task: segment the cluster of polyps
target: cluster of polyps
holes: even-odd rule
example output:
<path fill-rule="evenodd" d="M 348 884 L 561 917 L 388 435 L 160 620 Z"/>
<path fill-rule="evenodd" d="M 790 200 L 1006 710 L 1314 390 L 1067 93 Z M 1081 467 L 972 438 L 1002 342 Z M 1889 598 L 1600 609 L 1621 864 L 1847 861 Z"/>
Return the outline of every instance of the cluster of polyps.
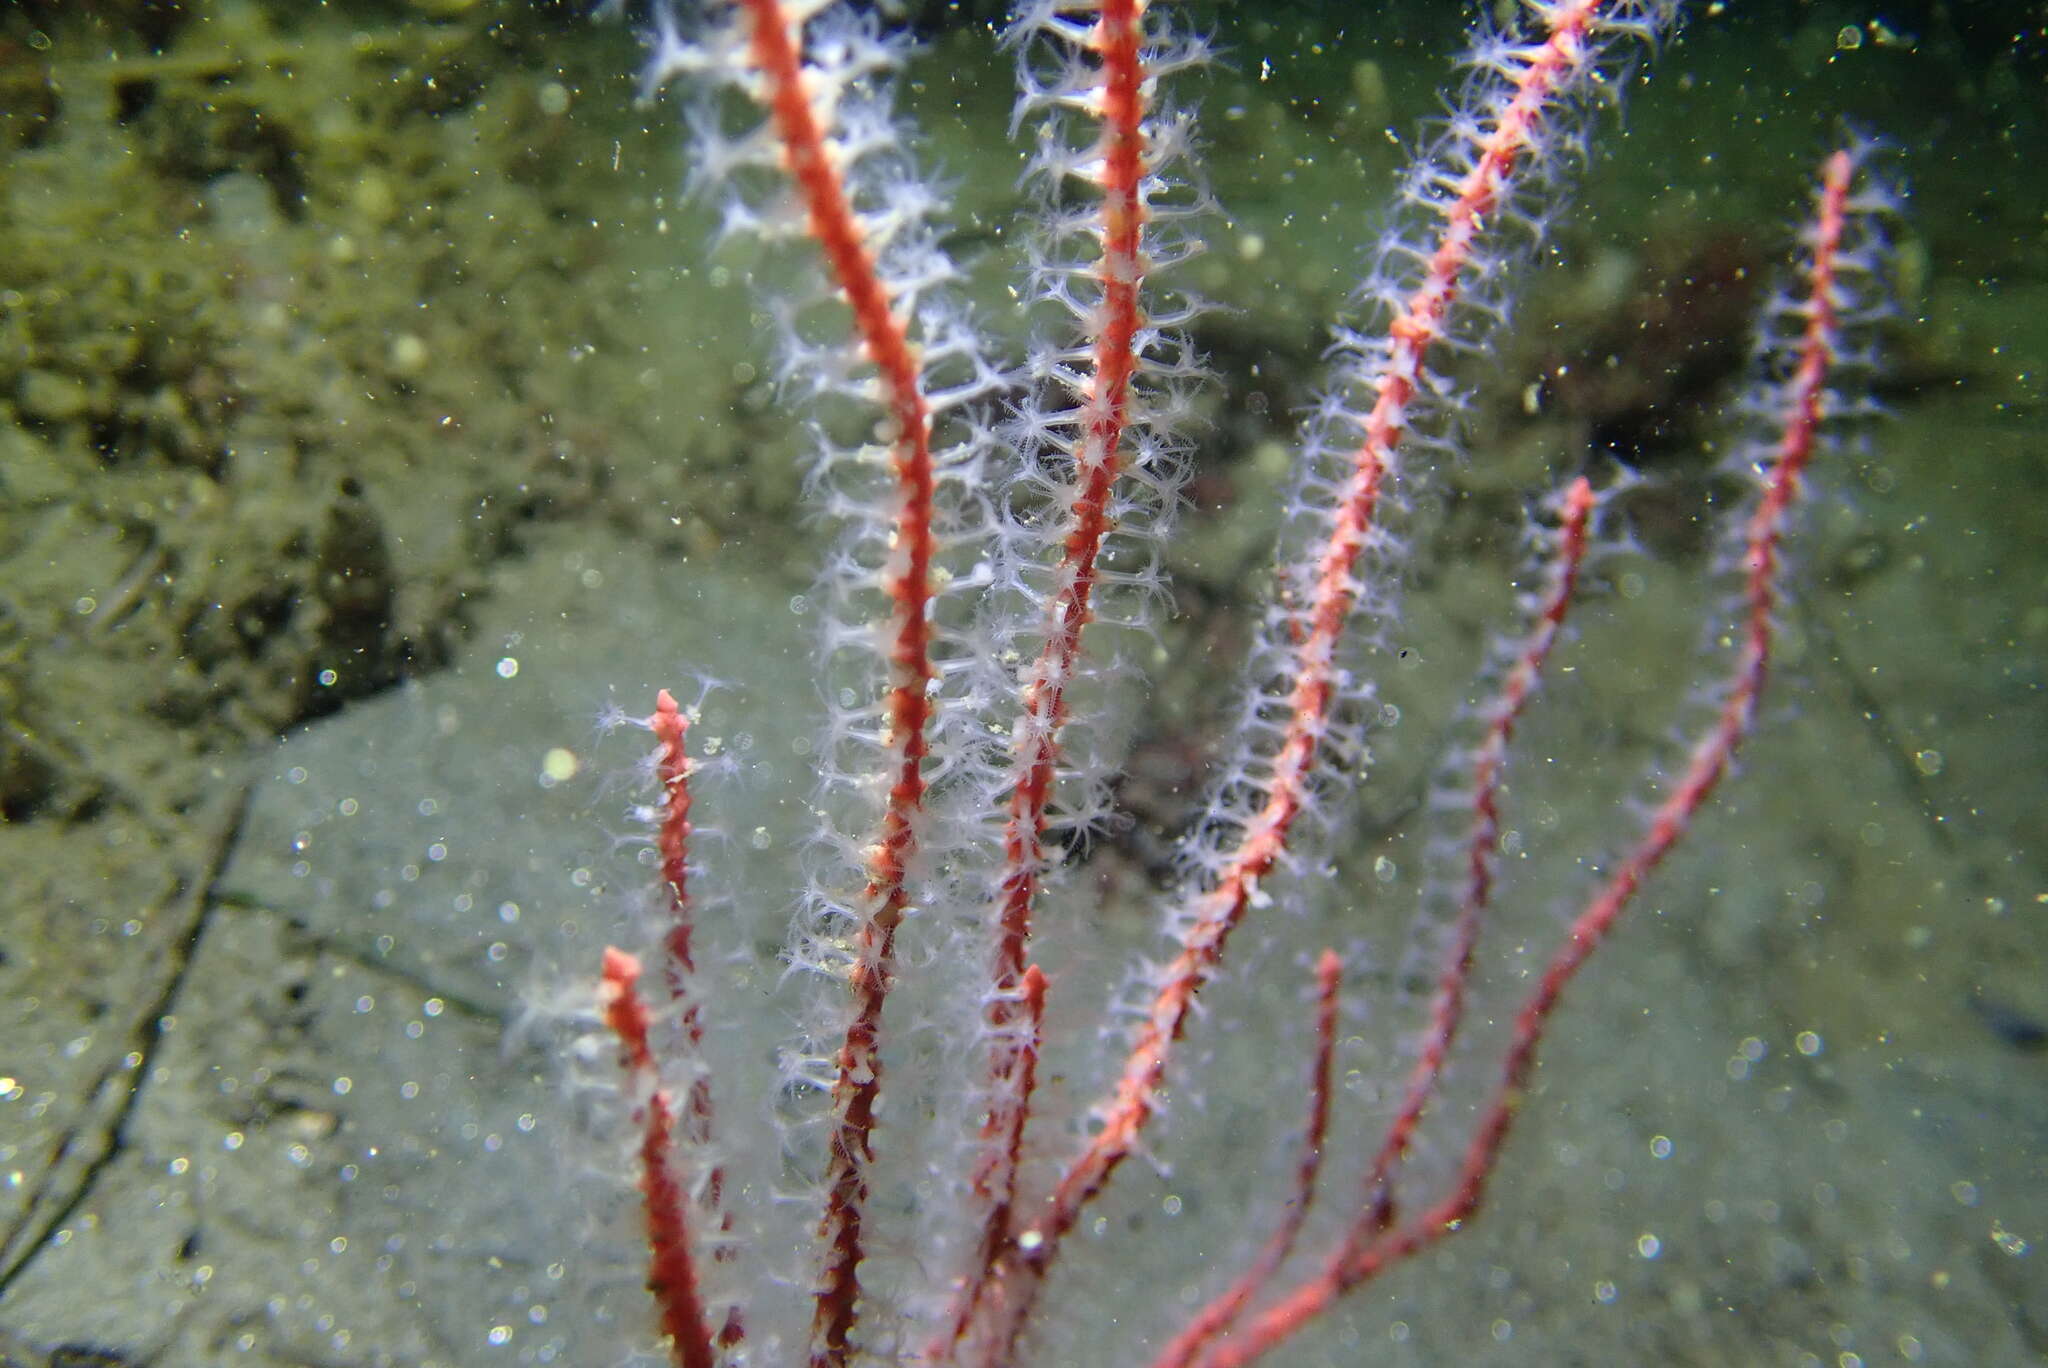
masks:
<path fill-rule="evenodd" d="M 1180 329 L 1198 306 L 1158 276 L 1198 248 L 1206 196 L 1193 180 L 1189 116 L 1160 104 L 1159 82 L 1205 55 L 1136 0 L 1037 0 L 1013 23 L 1031 178 L 1042 190 L 1021 298 L 1056 322 L 1022 365 L 1000 363 L 950 288 L 959 272 L 942 247 L 944 196 L 918 168 L 889 89 L 905 48 L 864 8 L 817 0 L 723 0 L 685 23 L 658 11 L 651 84 L 690 88 L 691 166 L 722 199 L 726 232 L 796 240 L 819 264 L 815 288 L 780 296 L 782 381 L 814 402 L 820 443 L 811 489 L 840 536 L 822 571 L 824 722 L 813 807 L 820 819 L 785 960 L 803 995 L 776 1077 L 729 1076 L 705 1046 L 720 1030 L 716 976 L 697 974 L 686 713 L 664 692 L 655 713 L 660 909 L 641 954 L 606 954 L 605 1014 L 624 1051 L 662 1351 L 677 1363 L 1028 1362 L 1035 1325 L 1078 1313 L 1046 1304 L 1045 1280 L 1091 1204 L 1160 1121 L 1177 1048 L 1236 931 L 1292 896 L 1360 768 L 1373 687 L 1361 659 L 1383 625 L 1399 548 L 1385 527 L 1396 484 L 1425 474 L 1404 459 L 1452 446 L 1456 392 L 1445 358 L 1488 347 L 1614 71 L 1676 23 L 1674 0 L 1554 0 L 1474 42 L 1456 109 L 1410 167 L 1301 441 L 1270 600 L 1246 669 L 1242 705 L 1162 899 L 1166 951 L 1112 991 L 1101 1077 L 1042 1078 L 1046 1036 L 1087 1013 L 1053 991 L 1039 933 L 1070 833 L 1111 821 L 1110 785 L 1137 684 L 1104 639 L 1148 631 L 1166 595 L 1157 565 L 1183 469 L 1174 421 L 1202 374 Z M 1433 1193 L 1400 1181 L 1459 1029 L 1490 898 L 1509 743 L 1570 610 L 1603 500 L 1583 478 L 1551 497 L 1540 568 L 1448 792 L 1467 819 L 1455 903 L 1413 1065 L 1350 1204 L 1321 1193 L 1345 961 L 1332 950 L 1317 958 L 1311 1047 L 1295 1068 L 1302 1150 L 1268 1235 L 1155 1353 L 1160 1364 L 1237 1364 L 1270 1352 L 1352 1289 L 1457 1228 L 1481 1206 L 1557 998 L 1712 792 L 1749 732 L 1770 660 L 1783 537 L 1810 458 L 1844 405 L 1837 385 L 1880 248 L 1871 223 L 1886 207 L 1844 152 L 1826 161 L 1796 287 L 1765 313 L 1750 398 L 1757 434 L 1736 452 L 1756 499 L 1730 540 L 1739 595 L 1731 665 L 1708 722 L 1632 843 L 1572 921 L 1507 1036 L 1492 1088 Z M 724 1097 L 782 1098 L 767 1146 Z M 1311 1203 L 1339 1210 L 1319 1248 L 1306 1235 Z M 643 957 L 658 965 L 659 993 L 641 990 Z"/>

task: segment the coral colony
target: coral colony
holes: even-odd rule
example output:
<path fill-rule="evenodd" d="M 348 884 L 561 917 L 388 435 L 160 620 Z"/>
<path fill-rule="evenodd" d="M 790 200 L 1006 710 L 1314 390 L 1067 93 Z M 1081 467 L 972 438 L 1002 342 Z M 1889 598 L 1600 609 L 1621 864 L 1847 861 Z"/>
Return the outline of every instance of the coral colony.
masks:
<path fill-rule="evenodd" d="M 774 239 L 809 261 L 811 286 L 778 293 L 782 383 L 810 399 L 819 444 L 810 489 L 836 539 L 821 571 L 816 813 L 774 1015 L 738 1000 L 707 955 L 702 876 L 692 850 L 691 710 L 663 691 L 651 716 L 659 885 L 635 949 L 605 952 L 601 1004 L 625 1070 L 613 1120 L 627 1136 L 651 1310 L 645 1357 L 676 1364 L 1043 1363 L 1045 1335 L 1086 1315 L 1056 1280 L 1083 1246 L 1148 1237 L 1092 1215 L 1130 1159 L 1149 1164 L 1199 1078 L 1200 1000 L 1224 971 L 1282 978 L 1266 1009 L 1296 1018 L 1299 1056 L 1265 1059 L 1297 1138 L 1279 1188 L 1251 1207 L 1244 1242 L 1216 1238 L 1206 1303 L 1146 1298 L 1181 1317 L 1136 1351 L 1159 1365 L 1236 1365 L 1274 1353 L 1355 1290 L 1480 1216 L 1554 1009 L 1654 868 L 1684 836 L 1752 729 L 1771 662 L 1787 535 L 1811 461 L 1861 406 L 1842 387 L 1868 364 L 1888 203 L 1853 148 L 1825 158 L 1793 273 L 1764 313 L 1729 468 L 1749 484 L 1748 505 L 1724 530 L 1731 624 L 1705 720 L 1588 896 L 1559 920 L 1468 1109 L 1441 1108 L 1494 886 L 1511 742 L 1567 620 L 1612 491 L 1580 478 L 1546 499 L 1530 587 L 1434 801 L 1461 828 L 1418 1036 L 1393 1074 L 1378 1135 L 1336 1135 L 1332 1060 L 1356 967 L 1333 947 L 1304 972 L 1286 956 L 1241 959 L 1265 920 L 1302 915 L 1379 713 L 1364 659 L 1383 639 L 1403 548 L 1388 527 L 1396 497 L 1457 450 L 1452 359 L 1489 349 L 1609 89 L 1678 22 L 1675 0 L 1528 0 L 1510 25 L 1476 35 L 1450 113 L 1408 169 L 1298 441 L 1271 592 L 1243 673 L 1240 702 L 1158 901 L 1164 947 L 1088 1003 L 1063 990 L 1062 948 L 1097 914 L 1064 857 L 1114 821 L 1112 788 L 1142 686 L 1130 657 L 1169 609 L 1160 563 L 1187 466 L 1182 417 L 1205 374 L 1184 333 L 1199 304 L 1167 282 L 1198 246 L 1208 200 L 1193 165 L 1193 121 L 1161 88 L 1205 58 L 1204 43 L 1142 0 L 1032 0 L 1008 30 L 1020 71 L 1016 116 L 1039 197 L 1019 297 L 1050 321 L 1022 364 L 997 359 L 953 289 L 961 268 L 943 249 L 945 200 L 890 99 L 907 46 L 866 7 L 815 0 L 711 0 L 653 20 L 650 87 L 686 93 L 695 187 L 722 205 L 725 234 Z M 778 1018 L 790 1024 L 780 1050 L 734 1035 Z M 1054 1037 L 1093 1043 L 1096 1053 L 1047 1067 Z M 1423 1166 L 1416 1145 L 1439 1109 L 1454 1114 Z"/>

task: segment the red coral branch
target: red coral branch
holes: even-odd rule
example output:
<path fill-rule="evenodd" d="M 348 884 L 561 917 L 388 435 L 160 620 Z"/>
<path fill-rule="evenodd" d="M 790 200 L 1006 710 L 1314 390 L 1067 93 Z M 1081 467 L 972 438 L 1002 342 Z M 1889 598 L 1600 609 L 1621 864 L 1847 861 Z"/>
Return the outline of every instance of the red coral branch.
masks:
<path fill-rule="evenodd" d="M 1102 128 L 1097 147 L 1100 257 L 1092 271 L 1101 290 L 1090 371 L 1083 386 L 1080 443 L 1072 453 L 1071 503 L 1066 514 L 1040 653 L 1024 678 L 1004 841 L 997 943 L 987 1018 L 991 1043 L 989 1110 L 982 1131 L 984 1150 L 972 1182 L 985 1207 L 978 1257 L 952 1315 L 954 1346 L 965 1334 L 999 1268 L 998 1256 L 1010 1238 L 1018 1168 L 1042 1023 L 1043 993 L 1028 990 L 1025 964 L 1045 856 L 1043 841 L 1061 755 L 1060 733 L 1067 716 L 1066 692 L 1081 656 L 1083 631 L 1095 617 L 1092 603 L 1104 541 L 1112 527 L 1109 502 L 1123 465 L 1131 386 L 1139 364 L 1136 342 L 1143 320 L 1140 297 L 1146 266 L 1144 255 L 1147 84 L 1141 0 L 1103 0 L 1095 22 L 1077 41 L 1099 62 L 1099 85 L 1092 103 Z"/>
<path fill-rule="evenodd" d="M 1590 482 L 1581 477 L 1565 491 L 1546 590 L 1537 605 L 1529 634 L 1520 642 L 1487 712 L 1484 732 L 1472 760 L 1471 826 L 1465 845 L 1465 886 L 1430 1014 L 1430 1023 L 1399 1108 L 1371 1165 L 1354 1240 L 1385 1230 L 1395 1219 L 1392 1179 L 1408 1152 L 1423 1115 L 1438 1093 L 1442 1072 L 1461 1025 L 1483 918 L 1491 899 L 1500 831 L 1500 791 L 1515 727 L 1538 688 L 1543 671 L 1571 607 L 1589 545 L 1595 498 Z"/>
<path fill-rule="evenodd" d="M 1325 949 L 1317 962 L 1316 1046 L 1309 1088 L 1309 1109 L 1290 1196 L 1282 1221 L 1239 1280 L 1203 1308 L 1154 1361 L 1154 1368 L 1186 1368 L 1213 1340 L 1227 1333 L 1253 1299 L 1264 1289 L 1292 1253 L 1310 1211 L 1321 1169 L 1329 1122 L 1342 971 L 1342 962 L 1334 950 Z"/>
<path fill-rule="evenodd" d="M 828 1194 L 820 1231 L 825 1250 L 813 1327 L 812 1363 L 820 1368 L 845 1363 L 860 1296 L 859 1267 L 865 1253 L 863 1225 L 874 1156 L 872 1142 L 882 1078 L 881 1042 L 884 1006 L 895 970 L 895 937 L 910 900 L 905 879 L 917 842 L 916 819 L 923 802 L 933 674 L 928 606 L 933 587 L 935 469 L 921 367 L 904 320 L 898 317 L 814 106 L 803 55 L 803 13 L 774 0 L 742 0 L 752 63 L 765 84 L 764 98 L 788 173 L 804 204 L 809 234 L 817 243 L 848 306 L 865 358 L 875 367 L 888 420 L 889 461 L 897 499 L 883 588 L 891 606 L 886 715 L 894 768 L 878 836 L 868 851 L 864 914 L 849 978 L 855 1010 L 839 1052 L 833 1097 L 834 1123 L 825 1178 Z"/>
<path fill-rule="evenodd" d="M 601 1000 L 607 1024 L 621 1042 L 628 1074 L 640 1096 L 633 1115 L 641 1130 L 638 1157 L 650 1255 L 647 1285 L 655 1297 L 661 1329 L 669 1339 L 677 1368 L 714 1368 L 717 1359 L 695 1267 L 687 1220 L 688 1188 L 675 1153 L 675 1114 L 670 1094 L 656 1083 L 657 1067 L 648 1039 L 650 1015 L 637 987 L 642 970 L 639 959 L 609 946 L 604 955 Z"/>

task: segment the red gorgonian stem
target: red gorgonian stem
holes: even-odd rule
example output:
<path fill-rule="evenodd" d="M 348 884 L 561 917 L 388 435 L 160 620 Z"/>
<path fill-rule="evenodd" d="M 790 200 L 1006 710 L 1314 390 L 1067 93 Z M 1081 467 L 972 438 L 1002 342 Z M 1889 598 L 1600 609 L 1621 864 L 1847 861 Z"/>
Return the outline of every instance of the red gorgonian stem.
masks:
<path fill-rule="evenodd" d="M 1144 275 L 1147 73 L 1144 57 L 1143 0 L 1103 0 L 1095 24 L 1076 40 L 1096 55 L 1100 81 L 1091 110 L 1099 120 L 1100 256 L 1094 269 L 1102 293 L 1071 484 L 1041 651 L 1024 678 L 1004 839 L 997 943 L 987 1017 L 991 1038 L 990 1099 L 973 1186 L 987 1204 L 976 1263 L 950 1317 L 951 1341 L 932 1350 L 945 1358 L 965 1334 L 996 1271 L 998 1254 L 1008 1237 L 1034 1074 L 1023 1066 L 1035 1053 L 1042 1030 L 1043 994 L 1022 992 L 1033 916 L 1044 860 L 1043 839 L 1061 753 L 1060 733 L 1067 716 L 1066 692 L 1080 657 L 1084 630 L 1092 620 L 1099 558 L 1112 525 L 1109 503 L 1123 464 L 1131 385 L 1139 364 L 1135 341 L 1143 322 L 1140 296 Z"/>
<path fill-rule="evenodd" d="M 637 988 L 642 966 L 635 956 L 608 946 L 604 954 L 601 1000 L 606 1022 L 621 1042 L 629 1081 L 639 1096 L 633 1116 L 642 1131 L 637 1152 L 650 1255 L 647 1285 L 655 1297 L 662 1333 L 668 1338 L 676 1368 L 713 1368 L 718 1361 L 698 1279 L 687 1218 L 688 1188 L 675 1153 L 675 1112 L 670 1094 L 657 1083 L 658 1071 L 648 1039 L 650 1013 Z"/>
<path fill-rule="evenodd" d="M 817 243 L 851 315 L 864 358 L 874 367 L 887 422 L 890 468 L 897 499 L 883 588 L 890 605 L 886 715 L 893 770 L 877 837 L 868 849 L 864 910 L 849 978 L 854 1013 L 838 1055 L 825 1179 L 827 1198 L 820 1226 L 823 1265 L 815 1299 L 810 1361 L 819 1368 L 845 1364 L 861 1292 L 857 1270 L 864 1255 L 863 1224 L 874 1157 L 875 1106 L 881 1090 L 883 1009 L 895 970 L 895 936 L 908 905 L 907 870 L 918 840 L 916 819 L 923 803 L 933 670 L 927 606 L 933 587 L 935 469 L 931 445 L 931 424 L 917 352 L 876 265 L 806 86 L 801 17 L 786 12 L 779 0 L 739 0 L 747 25 L 749 59 L 765 86 L 762 96 L 790 178 L 805 209 L 809 236 Z"/>
<path fill-rule="evenodd" d="M 1213 1340 L 1227 1331 L 1290 1256 L 1309 1214 L 1322 1165 L 1330 1115 L 1343 962 L 1333 949 L 1325 949 L 1317 961 L 1316 1047 L 1309 1085 L 1310 1103 L 1291 1192 L 1282 1221 L 1248 1268 L 1229 1288 L 1206 1305 L 1154 1361 L 1153 1368 L 1184 1368 Z"/>
<path fill-rule="evenodd" d="M 700 1051 L 704 1033 L 702 1006 L 690 992 L 695 966 L 693 947 L 695 915 L 689 892 L 689 855 L 692 764 L 685 745 L 691 720 L 668 689 L 658 689 L 655 711 L 646 721 L 657 742 L 655 767 L 659 796 L 656 843 L 667 921 L 662 938 L 662 977 L 672 1005 L 681 1011 L 681 1042 L 694 1056 Z M 681 1117 L 683 1141 L 701 1149 L 712 1140 L 714 1113 L 711 1077 L 702 1071 L 691 1083 Z M 725 1206 L 724 1170 L 714 1164 L 705 1175 L 701 1206 L 723 1238 L 730 1235 L 733 1218 Z M 722 1347 L 733 1347 L 744 1340 L 742 1313 L 737 1305 L 730 1308 L 716 1338 Z M 729 1262 L 733 1252 L 722 1237 L 711 1255 L 714 1262 Z"/>
<path fill-rule="evenodd" d="M 1254 1320 L 1243 1332 L 1201 1360 L 1202 1368 L 1241 1368 L 1291 1337 L 1346 1293 L 1453 1232 L 1478 1210 L 1523 1100 L 1541 1041 L 1564 989 L 1608 936 L 1643 882 L 1687 831 L 1753 728 L 1758 702 L 1768 674 L 1782 574 L 1780 544 L 1827 414 L 1829 376 L 1838 352 L 1841 326 L 1838 281 L 1856 163 L 1848 151 L 1836 151 L 1823 164 L 1802 308 L 1804 323 L 1790 378 L 1777 390 L 1782 402 L 1776 437 L 1744 536 L 1743 633 L 1723 701 L 1709 729 L 1695 743 L 1678 783 L 1653 812 L 1647 830 L 1577 917 L 1514 1021 L 1497 1085 L 1468 1144 L 1451 1191 L 1412 1221 L 1387 1233 L 1356 1229 L 1322 1269 Z"/>
<path fill-rule="evenodd" d="M 1537 688 L 1571 606 L 1589 547 L 1595 498 L 1590 482 L 1581 476 L 1566 490 L 1546 587 L 1527 635 L 1515 648 L 1513 660 L 1487 710 L 1484 733 L 1472 759 L 1471 825 L 1465 845 L 1465 886 L 1419 1054 L 1394 1121 L 1389 1126 L 1371 1166 L 1356 1231 L 1382 1231 L 1395 1220 L 1392 1187 L 1396 1171 L 1406 1157 L 1424 1113 L 1437 1094 L 1444 1066 L 1461 1027 L 1482 921 L 1491 899 L 1501 825 L 1500 792 L 1515 727 Z"/>
<path fill-rule="evenodd" d="M 1311 576 L 1306 632 L 1290 652 L 1288 720 L 1273 760 L 1263 808 L 1251 818 L 1211 888 L 1199 895 L 1181 948 L 1167 968 L 1091 1141 L 1061 1176 L 1041 1210 L 1013 1236 L 1003 1274 L 1010 1284 L 1001 1343 L 1010 1353 L 1035 1301 L 1037 1284 L 1084 1209 L 1133 1150 L 1155 1107 L 1156 1092 L 1195 997 L 1210 978 L 1264 878 L 1287 849 L 1295 822 L 1305 809 L 1338 689 L 1338 651 L 1357 596 L 1355 576 L 1376 523 L 1384 482 L 1408 428 L 1407 408 L 1416 397 L 1428 355 L 1441 344 L 1486 223 L 1510 193 L 1519 167 L 1539 153 L 1543 123 L 1567 87 L 1591 63 L 1590 32 L 1618 0 L 1576 0 L 1547 9 L 1548 36 L 1512 72 L 1513 95 L 1475 147 L 1471 165 L 1458 179 L 1421 279 L 1389 326 L 1389 354 L 1375 377 L 1375 396 Z"/>
<path fill-rule="evenodd" d="M 656 847 L 662 887 L 669 916 L 662 943 L 667 958 L 663 976 L 674 998 L 684 997 L 687 976 L 695 970 L 692 954 L 693 919 L 689 910 L 688 843 L 692 830 L 689 818 L 691 809 L 690 764 L 685 743 L 690 722 L 668 689 L 658 689 L 655 711 L 646 721 L 657 742 L 655 763 L 660 802 L 657 817 Z M 693 1043 L 702 1028 L 692 1027 Z"/>

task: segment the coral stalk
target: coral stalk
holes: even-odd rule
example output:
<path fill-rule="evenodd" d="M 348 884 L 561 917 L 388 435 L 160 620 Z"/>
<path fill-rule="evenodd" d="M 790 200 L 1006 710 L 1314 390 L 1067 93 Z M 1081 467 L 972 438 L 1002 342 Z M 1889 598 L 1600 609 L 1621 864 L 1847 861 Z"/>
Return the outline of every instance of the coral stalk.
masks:
<path fill-rule="evenodd" d="M 1025 1124 L 1029 1116 L 1036 1050 L 1042 1035 L 1043 979 L 1034 992 L 1025 985 L 1032 916 L 1041 886 L 1047 813 L 1057 780 L 1069 688 L 1081 656 L 1083 632 L 1093 620 L 1099 563 L 1112 524 L 1111 496 L 1123 468 L 1131 386 L 1140 366 L 1136 342 L 1143 318 L 1140 295 L 1147 266 L 1143 248 L 1148 167 L 1146 120 L 1150 75 L 1144 53 L 1143 0 L 1102 0 L 1095 22 L 1080 33 L 1064 35 L 1099 64 L 1099 86 L 1082 100 L 1102 125 L 1089 173 L 1099 196 L 1099 258 L 1089 269 L 1101 293 L 1092 323 L 1097 330 L 1086 380 L 1078 385 L 1080 440 L 1071 454 L 1070 490 L 1039 654 L 1023 678 L 1000 876 L 997 945 L 987 1017 L 992 1056 L 983 1154 L 972 1181 L 985 1209 L 976 1262 L 951 1317 L 954 1343 L 968 1331 L 1009 1236 Z"/>
<path fill-rule="evenodd" d="M 670 1094 L 655 1081 L 659 1073 L 648 1039 L 650 1013 L 637 988 L 642 969 L 637 957 L 610 947 L 604 957 L 601 1001 L 607 1023 L 622 1044 L 627 1072 L 639 1095 L 633 1112 L 641 1131 L 637 1154 L 650 1257 L 647 1284 L 658 1308 L 660 1328 L 671 1345 L 676 1368 L 713 1368 L 718 1360 L 700 1287 L 688 1218 L 688 1189 L 675 1150 L 676 1113 Z"/>

